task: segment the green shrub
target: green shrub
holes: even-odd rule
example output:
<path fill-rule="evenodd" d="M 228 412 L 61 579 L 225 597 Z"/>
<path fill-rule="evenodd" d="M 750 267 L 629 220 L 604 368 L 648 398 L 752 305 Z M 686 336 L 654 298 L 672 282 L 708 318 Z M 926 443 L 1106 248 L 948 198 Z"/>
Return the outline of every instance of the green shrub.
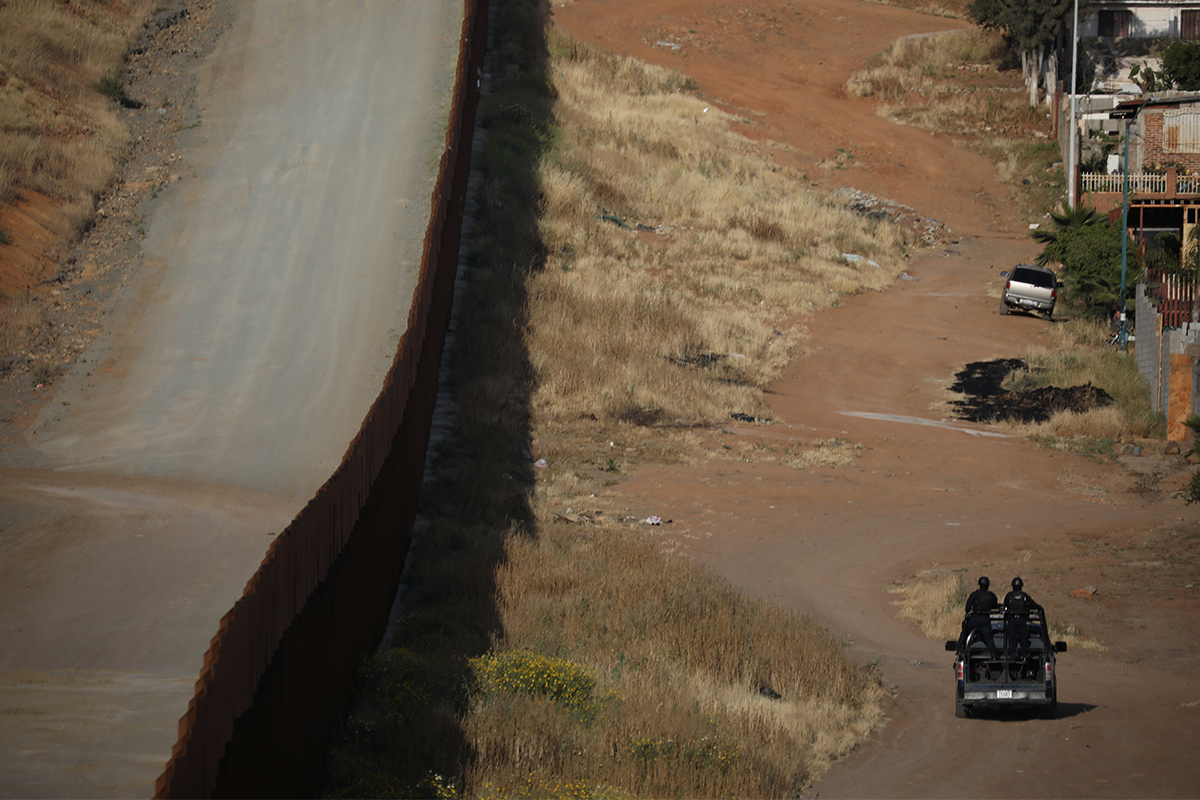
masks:
<path fill-rule="evenodd" d="M 123 78 L 119 71 L 110 70 L 100 77 L 93 86 L 96 91 L 118 104 L 124 104 L 127 100 Z"/>
<path fill-rule="evenodd" d="M 1200 472 L 1196 472 L 1185 487 L 1182 493 L 1185 502 L 1189 505 L 1200 501 Z"/>
<path fill-rule="evenodd" d="M 1183 91 L 1200 91 L 1200 41 L 1190 41 L 1174 40 L 1163 50 L 1162 71 L 1167 83 Z"/>
<path fill-rule="evenodd" d="M 592 718 L 606 700 L 614 699 L 615 695 L 597 699 L 594 692 L 597 681 L 583 667 L 566 660 L 527 651 L 520 651 L 501 654 L 482 656 L 469 661 L 479 687 L 484 693 L 501 692 L 517 695 L 522 694 L 537 698 L 547 698 L 578 715 L 585 718 Z"/>

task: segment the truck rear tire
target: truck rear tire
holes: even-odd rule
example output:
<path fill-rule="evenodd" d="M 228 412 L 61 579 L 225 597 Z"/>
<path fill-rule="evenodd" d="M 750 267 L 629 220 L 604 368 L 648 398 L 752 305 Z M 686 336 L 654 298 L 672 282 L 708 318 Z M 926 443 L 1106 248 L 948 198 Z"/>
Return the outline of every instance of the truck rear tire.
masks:
<path fill-rule="evenodd" d="M 956 718 L 970 718 L 970 709 L 964 705 L 962 699 L 956 699 L 955 706 L 955 714 Z"/>
<path fill-rule="evenodd" d="M 1042 717 L 1045 719 L 1053 719 L 1056 717 L 1057 709 L 1057 688 L 1055 687 L 1052 692 L 1050 704 L 1042 709 Z"/>

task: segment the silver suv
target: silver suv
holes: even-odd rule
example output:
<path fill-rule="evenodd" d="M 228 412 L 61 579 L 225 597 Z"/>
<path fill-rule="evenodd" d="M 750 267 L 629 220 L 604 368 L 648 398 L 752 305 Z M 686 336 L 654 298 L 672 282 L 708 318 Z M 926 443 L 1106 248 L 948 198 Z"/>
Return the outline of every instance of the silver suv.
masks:
<path fill-rule="evenodd" d="M 1005 273 L 1007 280 L 1001 296 L 1000 311 L 1006 315 L 1012 308 L 1043 313 L 1047 319 L 1051 319 L 1056 301 L 1057 290 L 1060 285 L 1054 273 L 1048 268 L 1027 264 L 1018 264 L 1009 273 Z"/>

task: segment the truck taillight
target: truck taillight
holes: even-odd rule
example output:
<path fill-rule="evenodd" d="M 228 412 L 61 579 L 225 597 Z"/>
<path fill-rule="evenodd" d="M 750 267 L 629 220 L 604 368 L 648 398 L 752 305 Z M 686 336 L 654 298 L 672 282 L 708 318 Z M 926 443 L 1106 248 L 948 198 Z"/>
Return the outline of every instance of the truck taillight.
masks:
<path fill-rule="evenodd" d="M 964 663 L 961 661 L 957 661 L 955 665 L 956 669 L 957 680 L 962 681 L 964 677 Z"/>
<path fill-rule="evenodd" d="M 1045 679 L 1048 683 L 1052 680 L 1053 674 L 1053 665 L 1050 661 L 1045 664 Z"/>
<path fill-rule="evenodd" d="M 1056 289 L 1052 289 L 1051 292 L 1051 299 L 1054 300 L 1056 299 Z"/>
<path fill-rule="evenodd" d="M 1007 291 L 1007 290 L 1011 289 L 1011 280 L 1010 280 L 1006 282 L 1005 290 Z"/>

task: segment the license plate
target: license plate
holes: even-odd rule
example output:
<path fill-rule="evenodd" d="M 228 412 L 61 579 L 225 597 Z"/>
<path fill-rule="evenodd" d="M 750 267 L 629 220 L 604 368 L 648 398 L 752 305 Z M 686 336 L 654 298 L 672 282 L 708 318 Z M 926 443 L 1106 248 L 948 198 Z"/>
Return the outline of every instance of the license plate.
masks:
<path fill-rule="evenodd" d="M 1013 695 L 1013 691 L 1010 689 L 999 689 L 996 694 L 997 699 L 1012 699 Z"/>

